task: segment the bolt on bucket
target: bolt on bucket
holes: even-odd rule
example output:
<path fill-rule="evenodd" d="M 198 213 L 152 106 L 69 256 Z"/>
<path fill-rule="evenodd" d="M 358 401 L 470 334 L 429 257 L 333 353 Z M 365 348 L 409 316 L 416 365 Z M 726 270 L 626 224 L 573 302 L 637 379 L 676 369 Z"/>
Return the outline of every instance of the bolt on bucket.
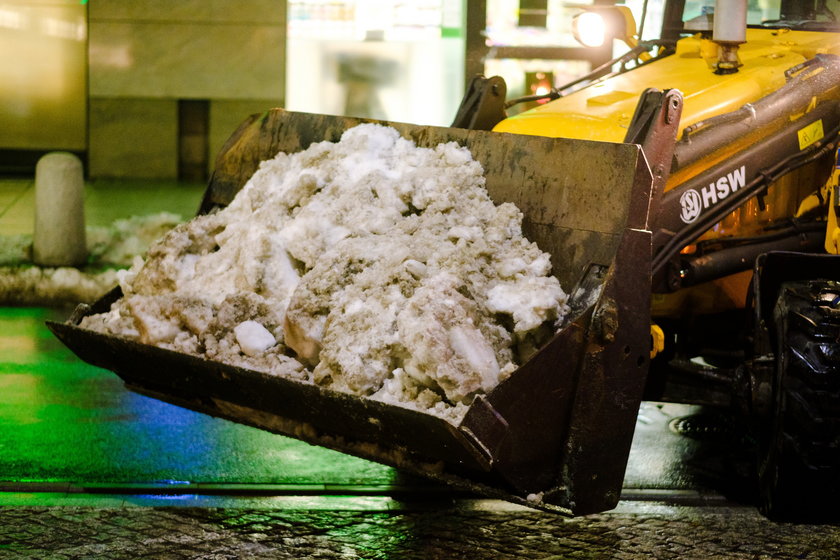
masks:
<path fill-rule="evenodd" d="M 419 411 L 144 344 L 78 327 L 84 316 L 105 312 L 122 294 L 118 288 L 91 306 L 81 305 L 66 322 L 47 324 L 58 337 L 85 362 L 114 371 L 131 390 L 185 407 L 401 468 L 480 494 L 572 516 L 608 510 L 617 505 L 648 366 L 651 235 L 647 225 L 652 179 L 645 159 L 638 145 L 582 141 L 383 122 L 423 148 L 454 141 L 467 148 L 483 167 L 488 192 L 494 203 L 512 202 L 524 213 L 523 234 L 552 256 L 553 272 L 569 295 L 570 315 L 558 331 L 509 377 L 487 393 L 476 397 L 459 423 Z M 280 152 L 296 153 L 321 140 L 338 141 L 344 131 L 366 120 L 273 110 L 247 119 L 222 148 L 199 213 L 228 205 L 262 162 Z"/>

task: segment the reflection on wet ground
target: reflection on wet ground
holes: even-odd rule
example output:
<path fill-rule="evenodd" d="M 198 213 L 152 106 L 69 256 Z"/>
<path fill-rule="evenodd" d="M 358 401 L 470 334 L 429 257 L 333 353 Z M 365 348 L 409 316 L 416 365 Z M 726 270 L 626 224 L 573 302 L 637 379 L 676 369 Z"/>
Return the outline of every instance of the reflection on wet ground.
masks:
<path fill-rule="evenodd" d="M 769 523 L 752 506 L 749 442 L 730 417 L 692 406 L 645 403 L 640 411 L 620 505 L 615 511 L 571 520 L 493 500 L 476 499 L 400 473 L 394 469 L 162 403 L 127 391 L 115 375 L 79 361 L 45 329 L 44 320 L 64 320 L 70 311 L 39 308 L 1 308 L 0 313 L 0 558 L 139 557 L 197 558 L 549 558 L 835 558 L 840 551 L 840 531 L 835 527 Z"/>
<path fill-rule="evenodd" d="M 114 374 L 81 362 L 45 329 L 44 320 L 64 320 L 69 311 L 40 308 L 3 308 L 0 312 L 0 348 L 4 349 L 0 370 L 0 424 L 4 428 L 0 433 L 0 480 L 10 482 L 88 484 L 191 484 L 382 486 L 394 485 L 399 474 L 393 469 L 263 431 L 196 413 L 130 392 Z M 646 490 L 717 493 L 734 474 L 731 453 L 739 448 L 738 434 L 723 431 L 728 418 L 685 405 L 642 403 L 625 481 L 626 492 Z M 701 424 L 698 430 L 676 429 L 690 423 Z M 422 484 L 417 480 L 402 476 L 403 484 Z"/>

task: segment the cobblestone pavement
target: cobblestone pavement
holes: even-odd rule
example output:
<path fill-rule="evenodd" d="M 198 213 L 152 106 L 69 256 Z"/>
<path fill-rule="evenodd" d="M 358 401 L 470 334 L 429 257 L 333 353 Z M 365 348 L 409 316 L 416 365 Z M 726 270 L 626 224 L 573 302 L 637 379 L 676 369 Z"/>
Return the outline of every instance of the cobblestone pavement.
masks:
<path fill-rule="evenodd" d="M 340 510 L 164 507 L 17 507 L 0 509 L 0 559 L 127 558 L 185 559 L 286 558 L 443 559 L 611 558 L 618 559 L 835 559 L 840 557 L 840 527 L 770 523 L 750 507 L 683 507 L 649 503 L 633 504 L 624 502 L 612 512 L 568 520 L 551 514 L 499 506 L 497 502 L 465 500 L 450 506 L 371 511 Z"/>

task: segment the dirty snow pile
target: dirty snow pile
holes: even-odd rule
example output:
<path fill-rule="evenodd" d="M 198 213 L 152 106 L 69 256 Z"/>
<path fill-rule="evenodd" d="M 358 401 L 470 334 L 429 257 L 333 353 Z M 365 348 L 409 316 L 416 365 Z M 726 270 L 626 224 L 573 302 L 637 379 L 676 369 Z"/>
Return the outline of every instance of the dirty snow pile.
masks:
<path fill-rule="evenodd" d="M 482 168 L 466 148 L 450 143 L 422 149 L 387 126 L 365 124 L 346 131 L 338 143 L 320 142 L 297 154 L 281 154 L 264 162 L 228 207 L 178 226 L 160 240 L 119 279 L 124 295 L 107 313 L 85 318 L 82 327 L 277 375 L 457 419 L 476 395 L 490 390 L 511 373 L 534 348 L 546 340 L 567 310 L 565 293 L 550 272 L 549 256 L 521 235 L 522 213 L 512 204 L 494 205 L 483 186 Z"/>

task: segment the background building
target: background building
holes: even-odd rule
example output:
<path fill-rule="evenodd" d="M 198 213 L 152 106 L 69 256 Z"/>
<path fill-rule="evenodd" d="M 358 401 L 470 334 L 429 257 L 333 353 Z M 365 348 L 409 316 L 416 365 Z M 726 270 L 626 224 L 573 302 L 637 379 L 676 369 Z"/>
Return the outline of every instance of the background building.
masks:
<path fill-rule="evenodd" d="M 563 83 L 611 56 L 611 49 L 584 49 L 571 40 L 566 3 L 555 0 L 290 0 L 140 0 L 126 1 L 51 0 L 1 0 L 0 5 L 0 174 L 32 174 L 36 160 L 47 151 L 66 150 L 81 156 L 88 178 L 178 179 L 184 181 L 204 181 L 212 169 L 214 156 L 227 138 L 247 116 L 273 107 L 446 126 L 452 121 L 469 77 L 477 73 L 498 74 L 506 78 L 511 95 L 531 94 L 536 88 Z"/>

